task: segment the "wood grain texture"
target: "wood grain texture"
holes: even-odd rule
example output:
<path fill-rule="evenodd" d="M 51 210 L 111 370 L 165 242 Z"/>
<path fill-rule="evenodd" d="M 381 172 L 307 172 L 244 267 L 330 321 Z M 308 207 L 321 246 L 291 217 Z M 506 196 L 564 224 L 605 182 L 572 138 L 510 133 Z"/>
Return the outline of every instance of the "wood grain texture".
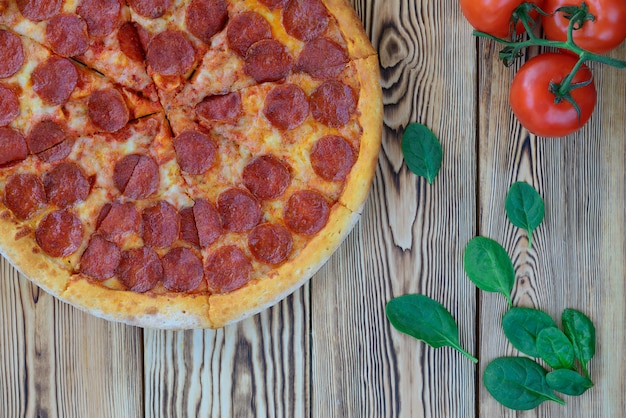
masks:
<path fill-rule="evenodd" d="M 19 275 L 6 261 L 2 259 L 0 266 L 2 277 L 0 281 L 0 310 L 3 322 L 0 355 L 0 417 L 83 417 L 138 416 L 143 415 L 141 347 L 141 330 L 102 320 L 79 311 L 55 299 Z"/>
<path fill-rule="evenodd" d="M 581 397 L 564 397 L 568 406 L 546 403 L 535 410 L 520 414 L 525 417 L 597 417 L 622 416 L 626 413 L 625 380 L 620 366 L 625 360 L 624 346 L 626 335 L 623 325 L 626 300 L 624 280 L 626 276 L 624 220 L 626 203 L 625 187 L 626 149 L 624 139 L 626 135 L 625 106 L 623 95 L 611 93 L 626 90 L 626 80 L 623 73 L 613 68 L 594 66 L 593 70 L 599 98 L 597 108 L 590 122 L 578 133 L 565 138 L 537 138 L 521 128 L 508 112 L 504 111 L 496 118 L 493 113 L 496 91 L 505 91 L 512 73 L 505 69 L 496 69 L 496 52 L 485 45 L 480 86 L 491 91 L 488 100 L 481 101 L 480 114 L 490 114 L 489 118 L 480 117 L 480 200 L 481 214 L 479 232 L 501 242 L 514 260 L 517 279 L 513 294 L 515 305 L 537 307 L 549 313 L 560 323 L 561 312 L 566 308 L 575 308 L 589 315 L 596 326 L 598 343 L 595 357 L 589 364 L 591 376 L 596 386 Z M 519 230 L 509 223 L 504 212 L 504 200 L 510 184 L 519 180 L 527 181 L 539 191 L 546 203 L 546 218 L 533 236 L 533 247 L 529 250 L 525 232 Z M 501 331 L 500 320 L 505 308 L 505 299 L 496 295 L 482 293 L 480 314 L 481 373 L 492 358 L 518 354 L 506 341 Z M 496 404 L 481 384 L 480 389 L 480 415 L 508 417 L 521 416 Z M 614 55 L 626 59 L 626 47 L 622 46 Z M 491 134 L 507 130 L 512 134 L 497 137 Z M 505 109 L 507 103 L 503 103 L 495 109 Z"/>
<path fill-rule="evenodd" d="M 355 2 L 380 56 L 385 106 L 383 149 L 375 182 L 359 229 L 352 234 L 349 241 L 312 282 L 312 417 L 472 417 L 474 412 L 474 366 L 455 352 L 445 349 L 436 351 L 390 328 L 384 313 L 386 301 L 405 293 L 424 293 L 441 301 L 460 322 L 462 344 L 474 350 L 475 292 L 465 277 L 460 263 L 463 246 L 475 232 L 475 61 L 475 40 L 461 34 L 469 29 L 462 19 L 457 2 L 410 2 L 388 1 L 383 2 Z M 432 186 L 410 173 L 403 163 L 400 145 L 402 131 L 407 124 L 416 121 L 425 123 L 441 138 L 445 155 L 442 171 Z"/>
<path fill-rule="evenodd" d="M 308 287 L 296 292 L 278 305 L 254 317 L 219 330 L 170 331 L 144 330 L 146 407 L 146 417 L 192 417 L 201 416 L 224 417 L 293 417 L 306 416 L 308 410 L 309 358 L 309 320 L 308 316 L 309 296 Z"/>

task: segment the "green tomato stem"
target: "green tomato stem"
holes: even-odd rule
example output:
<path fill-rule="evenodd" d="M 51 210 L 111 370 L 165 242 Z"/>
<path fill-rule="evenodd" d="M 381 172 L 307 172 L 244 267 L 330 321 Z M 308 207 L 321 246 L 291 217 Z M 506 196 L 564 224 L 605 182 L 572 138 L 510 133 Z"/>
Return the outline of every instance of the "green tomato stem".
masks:
<path fill-rule="evenodd" d="M 605 64 L 618 68 L 626 68 L 626 61 L 616 59 L 606 56 L 593 53 L 568 42 L 554 41 L 538 38 L 530 38 L 524 41 L 511 41 L 482 32 L 474 30 L 472 35 L 479 37 L 490 39 L 506 46 L 515 47 L 519 49 L 534 46 L 550 47 L 569 50 L 580 56 L 583 61 L 593 61 Z"/>
<path fill-rule="evenodd" d="M 566 41 L 554 41 L 536 37 L 533 32 L 530 22 L 532 19 L 529 13 L 529 5 L 524 3 L 518 7 L 514 13 L 516 19 L 520 20 L 526 30 L 527 35 L 527 39 L 523 41 L 511 40 L 496 37 L 492 35 L 475 30 L 473 33 L 475 36 L 490 39 L 511 48 L 516 51 L 533 46 L 557 48 L 570 51 L 579 56 L 579 60 L 567 76 L 558 84 L 558 88 L 554 93 L 557 101 L 564 99 L 571 100 L 571 92 L 575 87 L 572 86 L 572 80 L 583 64 L 587 61 L 597 62 L 619 68 L 626 68 L 626 61 L 615 59 L 588 51 L 576 45 L 573 39 L 573 32 L 576 25 L 579 29 L 585 20 L 589 20 L 589 15 L 593 20 L 593 16 L 588 13 L 585 2 L 570 18 L 568 26 Z M 533 6 L 540 14 L 549 15 L 533 5 Z"/>

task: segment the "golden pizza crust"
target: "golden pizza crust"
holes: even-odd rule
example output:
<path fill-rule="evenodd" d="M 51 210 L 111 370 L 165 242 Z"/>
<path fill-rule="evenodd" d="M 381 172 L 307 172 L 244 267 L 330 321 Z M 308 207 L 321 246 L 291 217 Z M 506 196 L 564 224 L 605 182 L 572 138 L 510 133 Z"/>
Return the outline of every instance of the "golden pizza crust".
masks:
<path fill-rule="evenodd" d="M 227 294 L 218 294 L 209 296 L 209 316 L 212 326 L 218 328 L 245 319 L 278 302 L 304 284 L 330 257 L 336 250 L 352 229 L 360 217 L 358 213 L 353 212 L 338 204 L 334 204 L 328 223 L 302 250 L 297 256 L 270 272 L 268 277 L 249 284 L 245 287 Z"/>
<path fill-rule="evenodd" d="M 59 264 L 62 260 L 54 260 L 45 255 L 35 242 L 34 237 L 34 231 L 17 223 L 7 208 L 0 204 L 0 250 L 3 256 L 8 260 L 24 275 L 48 293 L 58 296 L 64 291 L 71 276 L 70 271 L 61 268 Z"/>
<path fill-rule="evenodd" d="M 372 56 L 355 62 L 361 86 L 358 105 L 359 123 L 362 129 L 358 158 L 347 179 L 343 193 L 340 198 L 340 202 L 354 212 L 360 212 L 367 198 L 376 169 L 381 145 L 383 117 L 382 91 L 380 85 L 378 56 Z"/>
<path fill-rule="evenodd" d="M 145 293 L 138 293 L 127 291 L 110 289 L 88 280 L 77 274 L 69 283 L 66 290 L 60 295 L 61 299 L 80 309 L 99 317 L 141 327 L 167 329 L 214 328 L 208 319 L 208 296 L 200 294 L 195 295 L 174 293 L 158 295 L 149 292 Z"/>
<path fill-rule="evenodd" d="M 72 275 L 71 271 L 61 268 L 62 260 L 55 260 L 45 255 L 34 240 L 34 232 L 16 222 L 7 209 L 2 206 L 0 210 L 0 249 L 4 257 L 32 282 L 57 298 L 78 308 L 99 317 L 141 327 L 168 329 L 209 328 L 213 327 L 208 321 L 208 295 L 169 294 L 161 295 L 145 294 L 109 289 L 85 279 L 79 275 Z"/>
<path fill-rule="evenodd" d="M 347 43 L 349 56 L 352 59 L 356 59 L 368 57 L 377 54 L 371 43 L 368 36 L 365 31 L 361 20 L 353 7 L 348 0 L 322 0 L 326 7 L 337 20 L 339 28 Z"/>

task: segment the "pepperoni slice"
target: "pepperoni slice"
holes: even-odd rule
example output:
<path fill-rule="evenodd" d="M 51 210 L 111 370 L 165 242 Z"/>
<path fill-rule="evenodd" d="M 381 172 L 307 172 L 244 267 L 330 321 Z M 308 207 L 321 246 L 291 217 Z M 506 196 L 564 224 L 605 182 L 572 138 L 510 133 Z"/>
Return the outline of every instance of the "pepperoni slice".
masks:
<path fill-rule="evenodd" d="M 323 83 L 311 94 L 310 101 L 312 114 L 316 120 L 331 127 L 340 127 L 346 124 L 356 109 L 357 101 L 354 91 L 349 86 L 337 81 L 331 80 Z"/>
<path fill-rule="evenodd" d="M 245 58 L 244 69 L 245 73 L 255 79 L 258 83 L 272 81 L 277 81 L 286 77 L 293 67 L 293 59 L 284 45 L 273 39 L 263 39 L 251 45 L 246 54 Z"/>
<path fill-rule="evenodd" d="M 4 203 L 13 213 L 18 219 L 25 220 L 29 218 L 45 205 L 46 201 L 45 189 L 39 177 L 34 174 L 25 173 L 14 174 L 9 177 L 5 185 L 4 196 Z"/>
<path fill-rule="evenodd" d="M 205 43 L 210 44 L 211 38 L 220 31 L 225 26 L 228 19 L 228 15 L 227 4 L 225 0 L 192 0 L 187 9 L 185 21 L 187 30 Z"/>
<path fill-rule="evenodd" d="M 287 0 L 259 0 L 260 2 L 266 6 L 271 9 L 282 8 L 289 1 Z"/>
<path fill-rule="evenodd" d="M 169 247 L 177 238 L 179 234 L 179 220 L 177 211 L 172 205 L 164 201 L 160 201 L 153 206 L 146 208 L 142 211 L 143 229 L 142 237 L 145 245 L 150 247 L 161 248 Z"/>
<path fill-rule="evenodd" d="M 260 203 L 247 190 L 236 188 L 231 188 L 219 194 L 218 201 L 218 210 L 222 221 L 223 227 L 227 230 L 234 232 L 242 232 L 249 231 L 260 222 L 262 214 Z"/>
<path fill-rule="evenodd" d="M 197 247 L 200 247 L 197 228 L 195 222 L 193 211 L 193 207 L 187 207 L 179 210 L 179 215 L 180 227 L 179 238 L 192 244 Z"/>
<path fill-rule="evenodd" d="M 167 11 L 171 4 L 171 0 L 128 0 L 129 5 L 133 8 L 134 11 L 143 16 L 149 18 L 154 19 L 163 16 Z"/>
<path fill-rule="evenodd" d="M 175 30 L 167 30 L 155 35 L 148 44 L 146 58 L 148 63 L 156 73 L 164 75 L 184 75 L 192 68 L 195 57 L 195 52 L 191 43 L 182 32 Z"/>
<path fill-rule="evenodd" d="M 67 157 L 70 153 L 74 143 L 74 139 L 68 138 L 62 142 L 57 145 L 46 150 L 36 155 L 42 160 L 49 163 L 60 161 Z"/>
<path fill-rule="evenodd" d="M 179 165 L 184 172 L 195 175 L 204 173 L 214 164 L 217 150 L 217 147 L 212 139 L 200 132 L 193 130 L 187 130 L 178 135 L 173 142 Z"/>
<path fill-rule="evenodd" d="M 238 14 L 230 20 L 227 30 L 227 40 L 230 47 L 239 55 L 244 57 L 252 44 L 263 39 L 268 39 L 272 37 L 271 27 L 269 23 L 263 16 L 255 12 L 249 11 Z"/>
<path fill-rule="evenodd" d="M 2 127 L 0 129 L 0 167 L 4 167 L 24 160 L 28 156 L 28 151 L 25 139 L 19 132 L 10 128 Z"/>
<path fill-rule="evenodd" d="M 247 164 L 243 171 L 243 181 L 245 186 L 259 199 L 273 199 L 278 197 L 284 193 L 291 181 L 291 176 L 289 168 L 273 155 L 264 155 L 254 159 L 254 160 Z"/>
<path fill-rule="evenodd" d="M 117 36 L 121 51 L 131 59 L 138 62 L 142 62 L 145 58 L 145 53 L 137 27 L 134 22 L 126 22 L 119 28 Z"/>
<path fill-rule="evenodd" d="M 104 280 L 113 277 L 121 259 L 121 253 L 119 248 L 115 243 L 108 241 L 99 235 L 93 235 L 86 249 L 81 256 L 79 271 L 83 274 L 98 280 Z"/>
<path fill-rule="evenodd" d="M 265 223 L 257 226 L 250 233 L 248 239 L 248 245 L 251 252 L 256 259 L 266 264 L 277 265 L 286 260 L 292 250 L 293 240 L 290 232 L 281 225 Z"/>
<path fill-rule="evenodd" d="M 138 154 L 133 154 L 126 156 L 116 163 L 114 170 L 113 177 L 114 182 L 119 191 L 126 196 L 132 199 L 141 199 L 146 198 L 153 194 L 157 189 L 159 184 L 159 176 L 158 167 L 155 161 L 149 156 Z"/>
<path fill-rule="evenodd" d="M 234 245 L 230 245 L 219 248 L 209 256 L 205 265 L 205 274 L 207 278 L 208 288 L 211 293 L 227 293 L 242 287 L 249 282 L 252 269 L 250 261 L 243 251 Z"/>
<path fill-rule="evenodd" d="M 312 166 L 315 173 L 324 179 L 330 181 L 344 181 L 356 161 L 356 153 L 348 141 L 340 136 L 329 135 L 321 138 L 313 145 L 310 156 Z"/>
<path fill-rule="evenodd" d="M 76 10 L 77 14 L 83 18 L 87 25 L 89 36 L 98 38 L 105 37 L 112 33 L 119 22 L 121 6 L 119 0 L 83 0 Z"/>
<path fill-rule="evenodd" d="M 32 21 L 40 21 L 48 19 L 56 14 L 61 10 L 62 0 L 17 0 L 18 7 L 23 16 Z"/>
<path fill-rule="evenodd" d="M 47 214 L 41 221 L 36 229 L 35 234 L 36 241 L 43 251 L 47 254 L 53 257 L 65 257 L 74 253 L 81 245 L 83 238 L 83 225 L 79 218 L 68 210 L 59 210 Z"/>
<path fill-rule="evenodd" d="M 31 78 L 33 89 L 44 102 L 55 105 L 63 104 L 67 101 L 77 85 L 78 79 L 78 72 L 75 67 L 68 59 L 57 56 L 52 56 L 45 61 L 39 64 L 32 73 Z"/>
<path fill-rule="evenodd" d="M 25 57 L 21 40 L 17 35 L 5 30 L 0 30 L 0 78 L 6 78 L 10 77 L 19 71 L 23 65 L 25 60 Z"/>
<path fill-rule="evenodd" d="M 202 261 L 190 249 L 182 247 L 171 249 L 161 260 L 163 267 L 163 284 L 166 289 L 177 292 L 189 292 L 195 290 L 200 284 L 204 276 Z"/>
<path fill-rule="evenodd" d="M 216 121 L 233 123 L 237 122 L 242 111 L 242 104 L 240 92 L 233 92 L 222 95 L 206 96 L 201 102 L 196 105 L 195 109 L 196 113 L 200 120 L 205 122 Z"/>
<path fill-rule="evenodd" d="M 91 120 L 97 127 L 107 132 L 115 132 L 121 129 L 127 124 L 130 119 L 130 113 L 122 94 L 117 90 L 113 88 L 106 88 L 108 89 L 99 90 L 92 93 L 89 99 L 88 106 L 88 113 Z"/>
<path fill-rule="evenodd" d="M 0 126 L 5 126 L 11 123 L 21 112 L 20 107 L 19 99 L 13 90 L 9 88 L 2 84 L 0 84 Z"/>
<path fill-rule="evenodd" d="M 284 210 L 284 219 L 289 229 L 296 233 L 310 235 L 317 233 L 327 224 L 330 213 L 330 209 L 328 203 L 324 197 L 316 191 L 310 190 L 301 190 L 296 192 L 290 197 Z"/>
<path fill-rule="evenodd" d="M 283 12 L 282 22 L 287 33 L 298 39 L 306 42 L 318 37 L 325 31 L 329 21 L 329 14 L 323 3 L 319 0 L 291 0 L 285 8 Z"/>
<path fill-rule="evenodd" d="M 296 65 L 296 69 L 307 73 L 315 78 L 322 79 L 332 78 L 338 76 L 343 70 L 348 62 L 348 55 L 346 51 L 342 46 L 327 38 L 321 37 L 308 42 L 304 47 L 299 56 Z"/>
<path fill-rule="evenodd" d="M 119 244 L 126 235 L 139 233 L 141 226 L 141 218 L 135 204 L 131 202 L 122 203 L 118 201 L 104 205 L 101 210 L 96 225 L 96 230 L 107 239 L 115 242 Z"/>
<path fill-rule="evenodd" d="M 154 288 L 163 276 L 163 268 L 160 260 L 157 254 L 152 249 L 145 247 L 132 249 L 122 252 L 121 259 L 116 272 L 119 280 L 127 289 L 139 293 L 144 293 Z"/>
<path fill-rule="evenodd" d="M 31 153 L 36 155 L 45 162 L 55 162 L 63 159 L 69 155 L 74 142 L 68 135 L 63 127 L 57 123 L 50 120 L 45 120 L 40 122 L 31 129 L 26 139 L 28 147 Z"/>
<path fill-rule="evenodd" d="M 222 232 L 222 226 L 219 214 L 213 205 L 208 201 L 204 199 L 197 199 L 192 207 L 186 208 L 180 211 L 181 234 L 180 235 L 181 239 L 189 242 L 199 247 L 205 247 L 215 242 Z"/>
<path fill-rule="evenodd" d="M 201 247 L 207 247 L 217 240 L 222 233 L 222 225 L 219 214 L 215 206 L 205 199 L 197 199 L 193 207 L 193 211 L 195 223 L 198 235 L 199 243 Z"/>
<path fill-rule="evenodd" d="M 61 208 L 67 207 L 77 202 L 85 200 L 89 194 L 91 185 L 83 171 L 78 165 L 72 162 L 63 162 L 45 174 L 43 181 L 48 202 Z"/>
<path fill-rule="evenodd" d="M 283 130 L 293 129 L 301 125 L 307 118 L 309 111 L 309 103 L 305 93 L 301 88 L 293 84 L 277 85 L 266 97 L 263 111 L 268 120 L 275 126 Z"/>
<path fill-rule="evenodd" d="M 74 14 L 63 13 L 56 15 L 49 20 L 46 29 L 46 39 L 56 53 L 63 56 L 70 57 L 83 54 L 89 48 L 89 39 L 86 22 L 81 18 Z"/>

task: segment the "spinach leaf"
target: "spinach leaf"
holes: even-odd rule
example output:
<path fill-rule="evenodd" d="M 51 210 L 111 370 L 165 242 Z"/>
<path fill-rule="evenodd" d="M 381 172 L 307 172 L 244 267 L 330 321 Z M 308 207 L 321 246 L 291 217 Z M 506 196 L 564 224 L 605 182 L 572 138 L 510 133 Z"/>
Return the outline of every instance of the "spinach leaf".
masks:
<path fill-rule="evenodd" d="M 525 357 L 502 357 L 494 360 L 486 366 L 483 376 L 485 386 L 491 395 L 499 402 L 506 407 L 517 410 L 528 410 L 534 408 L 546 400 L 551 400 L 561 404 L 566 403 L 556 396 L 546 381 L 546 370 L 534 361 Z"/>
<path fill-rule="evenodd" d="M 510 307 L 512 306 L 511 293 L 515 280 L 515 271 L 511 260 L 505 249 L 495 241 L 489 238 L 478 236 L 469 241 L 464 252 L 464 269 L 470 280 L 479 288 L 484 291 L 502 293 L 507 299 Z"/>
<path fill-rule="evenodd" d="M 576 358 L 580 360 L 585 376 L 589 379 L 589 374 L 587 368 L 587 363 L 595 355 L 596 337 L 595 328 L 591 320 L 583 313 L 574 309 L 567 309 L 562 312 L 562 323 L 565 334 L 571 340 Z"/>
<path fill-rule="evenodd" d="M 507 311 L 502 320 L 502 325 L 504 333 L 513 346 L 518 350 L 523 353 L 533 357 L 540 357 L 536 344 L 539 333 L 544 329 L 552 327 L 556 327 L 556 324 L 550 316 L 544 312 L 533 308 L 516 307 Z"/>
<path fill-rule="evenodd" d="M 477 359 L 463 349 L 460 345 L 458 337 L 458 327 L 450 312 L 440 303 L 426 296 L 417 294 L 407 294 L 391 300 L 386 304 L 386 314 L 391 324 L 398 330 L 430 345 L 435 348 L 449 346 L 456 349 L 475 363 L 477 363 Z"/>
<path fill-rule="evenodd" d="M 512 224 L 527 231 L 529 240 L 529 247 L 532 247 L 532 232 L 539 226 L 543 220 L 545 212 L 544 203 L 540 195 L 532 186 L 525 182 L 516 182 L 511 187 L 507 195 L 505 205 L 506 213 Z"/>
<path fill-rule="evenodd" d="M 547 374 L 546 379 L 547 382 L 550 387 L 555 390 L 562 393 L 573 396 L 578 396 L 583 394 L 588 389 L 594 386 L 593 382 L 589 379 L 581 375 L 570 369 L 558 369 Z"/>
<path fill-rule="evenodd" d="M 402 151 L 408 168 L 415 174 L 426 178 L 429 184 L 432 184 L 440 169 L 443 157 L 443 153 L 441 143 L 432 131 L 424 125 L 417 123 L 410 123 L 405 130 L 402 139 Z"/>
<path fill-rule="evenodd" d="M 540 357 L 551 367 L 557 369 L 570 369 L 574 363 L 574 350 L 572 344 L 566 335 L 559 329 L 555 327 L 549 327 L 540 331 L 537 337 L 536 347 Z"/>

